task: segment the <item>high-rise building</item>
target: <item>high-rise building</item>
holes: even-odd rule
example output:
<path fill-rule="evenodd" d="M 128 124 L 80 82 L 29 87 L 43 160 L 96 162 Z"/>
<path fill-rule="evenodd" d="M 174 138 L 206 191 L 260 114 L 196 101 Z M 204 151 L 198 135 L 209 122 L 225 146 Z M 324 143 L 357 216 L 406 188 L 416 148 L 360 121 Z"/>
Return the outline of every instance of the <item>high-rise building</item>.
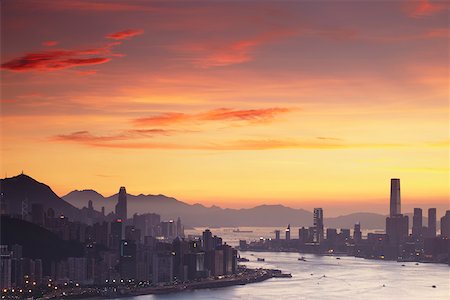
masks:
<path fill-rule="evenodd" d="M 289 241 L 290 239 L 290 224 L 289 224 L 285 231 L 285 237 L 286 241 Z"/>
<path fill-rule="evenodd" d="M 441 224 L 440 222 L 441 230 L 441 237 L 448 238 L 450 238 L 450 210 L 447 210 L 445 215 L 441 218 Z"/>
<path fill-rule="evenodd" d="M 408 216 L 403 216 L 401 213 L 400 188 L 400 179 L 393 178 L 391 180 L 390 203 L 390 216 L 386 218 L 386 233 L 389 237 L 389 242 L 393 245 L 398 245 L 405 240 L 408 235 L 409 231 L 409 221 Z"/>
<path fill-rule="evenodd" d="M 400 187 L 400 179 L 393 178 L 391 181 L 390 202 L 390 215 L 391 217 L 396 215 L 401 214 L 401 208 Z"/>
<path fill-rule="evenodd" d="M 275 240 L 280 240 L 280 230 L 275 230 Z"/>
<path fill-rule="evenodd" d="M 120 240 L 121 242 L 123 236 L 122 231 L 123 231 L 122 227 L 123 227 L 121 218 L 120 219 L 113 222 L 111 222 L 110 235 L 110 240 L 109 245 L 111 249 L 119 249 L 120 244 Z"/>
<path fill-rule="evenodd" d="M 7 250 L 9 249 L 7 245 L 1 245 L 0 248 L 0 288 L 3 289 L 8 289 L 12 287 L 12 282 L 11 278 L 12 272 L 12 267 L 11 252 Z"/>
<path fill-rule="evenodd" d="M 212 250 L 214 249 L 212 233 L 211 232 L 209 229 L 207 229 L 202 233 L 202 237 L 203 249 L 206 251 Z"/>
<path fill-rule="evenodd" d="M 422 209 L 420 208 L 414 208 L 413 223 L 412 230 L 412 234 L 414 238 L 420 238 L 422 234 Z"/>
<path fill-rule="evenodd" d="M 303 227 L 299 229 L 299 239 L 300 243 L 304 243 L 302 244 L 309 242 L 310 238 L 309 230 L 307 228 Z"/>
<path fill-rule="evenodd" d="M 354 233 L 353 238 L 355 243 L 359 243 L 362 239 L 362 237 L 361 226 L 359 222 L 354 225 Z"/>
<path fill-rule="evenodd" d="M 152 278 L 153 278 L 152 282 L 156 284 L 162 282 L 171 282 L 173 279 L 173 256 L 171 252 L 164 251 L 160 251 L 153 254 L 153 260 L 152 267 L 153 271 L 152 274 L 153 274 Z"/>
<path fill-rule="evenodd" d="M 319 243 L 323 240 L 324 236 L 324 232 L 323 213 L 323 209 L 321 208 L 314 208 L 313 216 L 313 220 L 314 230 L 313 240 L 315 243 Z"/>
<path fill-rule="evenodd" d="M 136 279 L 137 262 L 136 258 L 137 250 L 136 244 L 134 242 L 126 240 L 122 240 L 120 244 L 120 254 L 119 267 L 120 271 L 121 279 L 129 280 L 132 279 Z"/>
<path fill-rule="evenodd" d="M 428 211 L 428 237 L 436 237 L 436 208 L 429 208 Z"/>
<path fill-rule="evenodd" d="M 125 222 L 127 219 L 127 195 L 125 187 L 120 187 L 119 193 L 118 196 L 118 202 L 115 207 L 115 212 L 118 219 L 122 219 Z"/>
<path fill-rule="evenodd" d="M 386 218 L 386 232 L 389 237 L 390 244 L 397 245 L 405 240 L 408 235 L 409 230 L 408 228 L 409 224 L 409 220 L 408 216 L 400 214 L 394 216 Z"/>

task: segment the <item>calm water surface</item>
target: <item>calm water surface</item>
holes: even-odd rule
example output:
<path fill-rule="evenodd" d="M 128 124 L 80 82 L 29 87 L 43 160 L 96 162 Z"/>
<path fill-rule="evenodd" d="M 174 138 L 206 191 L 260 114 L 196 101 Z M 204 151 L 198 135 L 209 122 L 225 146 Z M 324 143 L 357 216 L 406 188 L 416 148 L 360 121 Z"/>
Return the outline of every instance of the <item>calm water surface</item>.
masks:
<path fill-rule="evenodd" d="M 368 260 L 351 257 L 342 257 L 338 260 L 334 257 L 305 254 L 306 261 L 298 261 L 299 253 L 288 253 L 268 252 L 264 253 L 246 252 L 241 252 L 241 256 L 249 258 L 250 262 L 245 263 L 248 267 L 255 268 L 259 267 L 280 269 L 285 272 L 293 273 L 291 278 L 272 279 L 259 283 L 217 289 L 190 291 L 177 294 L 140 296 L 129 298 L 138 300 L 155 299 L 258 299 L 352 299 L 450 299 L 450 267 L 446 265 L 405 263 Z M 254 233 L 240 233 L 236 234 L 227 229 L 212 229 L 213 233 L 222 236 L 230 244 L 235 244 L 241 238 L 248 238 L 255 237 L 261 234 L 273 232 L 273 229 L 266 228 Z M 257 257 L 264 257 L 266 262 L 256 262 Z M 433 284 L 437 288 L 432 288 Z"/>

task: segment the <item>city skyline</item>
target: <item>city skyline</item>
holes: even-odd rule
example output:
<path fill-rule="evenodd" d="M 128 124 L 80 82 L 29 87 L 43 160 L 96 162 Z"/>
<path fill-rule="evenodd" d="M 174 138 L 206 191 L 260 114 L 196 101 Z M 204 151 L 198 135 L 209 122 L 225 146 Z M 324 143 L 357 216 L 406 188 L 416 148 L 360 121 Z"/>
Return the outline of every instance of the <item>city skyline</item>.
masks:
<path fill-rule="evenodd" d="M 252 207 L 262 204 L 282 204 L 290 207 L 312 209 L 318 201 L 324 209 L 337 213 L 371 210 L 388 213 L 384 203 L 389 196 L 386 181 L 394 177 L 402 179 L 403 209 L 411 213 L 414 207 L 436 207 L 442 211 L 448 208 L 449 193 L 448 70 L 448 3 L 434 1 L 366 3 L 334 2 L 317 4 L 312 2 L 256 4 L 252 2 L 210 4 L 148 1 L 102 2 L 82 0 L 53 2 L 54 1 L 2 1 L 1 110 L 1 175 L 15 176 L 22 171 L 50 184 L 60 197 L 75 189 L 93 189 L 105 195 L 115 194 L 122 185 L 132 194 L 151 193 L 168 195 L 186 202 L 235 208 Z"/>

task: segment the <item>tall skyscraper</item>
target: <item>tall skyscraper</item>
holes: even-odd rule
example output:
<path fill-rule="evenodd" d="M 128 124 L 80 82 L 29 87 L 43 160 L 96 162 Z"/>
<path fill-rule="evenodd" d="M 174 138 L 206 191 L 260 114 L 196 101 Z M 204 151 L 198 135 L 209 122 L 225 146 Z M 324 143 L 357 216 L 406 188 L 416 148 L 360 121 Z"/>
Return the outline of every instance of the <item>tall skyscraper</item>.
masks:
<path fill-rule="evenodd" d="M 117 218 L 122 220 L 125 222 L 127 219 L 127 195 L 125 187 L 120 187 L 119 193 L 118 196 L 118 202 L 115 207 L 115 211 Z"/>
<path fill-rule="evenodd" d="M 400 188 L 400 179 L 393 178 L 391 181 L 390 202 L 390 217 L 401 214 L 401 209 Z"/>
<path fill-rule="evenodd" d="M 286 229 L 285 232 L 285 237 L 286 241 L 289 241 L 290 239 L 290 224 L 289 224 Z"/>
<path fill-rule="evenodd" d="M 386 217 L 386 232 L 389 237 L 390 243 L 394 245 L 398 245 L 405 240 L 408 235 L 409 231 L 408 227 L 409 225 L 409 221 L 408 216 L 403 216 L 401 213 L 400 190 L 400 179 L 391 178 L 390 204 L 390 217 Z"/>
<path fill-rule="evenodd" d="M 429 208 L 428 211 L 428 236 L 431 237 L 436 237 L 436 208 Z"/>
<path fill-rule="evenodd" d="M 414 208 L 413 223 L 412 229 L 412 233 L 413 237 L 418 238 L 422 235 L 422 209 L 420 208 Z"/>
<path fill-rule="evenodd" d="M 317 243 L 319 243 L 323 241 L 324 236 L 324 232 L 323 213 L 323 209 L 321 208 L 314 208 L 313 216 L 314 232 L 313 241 Z"/>

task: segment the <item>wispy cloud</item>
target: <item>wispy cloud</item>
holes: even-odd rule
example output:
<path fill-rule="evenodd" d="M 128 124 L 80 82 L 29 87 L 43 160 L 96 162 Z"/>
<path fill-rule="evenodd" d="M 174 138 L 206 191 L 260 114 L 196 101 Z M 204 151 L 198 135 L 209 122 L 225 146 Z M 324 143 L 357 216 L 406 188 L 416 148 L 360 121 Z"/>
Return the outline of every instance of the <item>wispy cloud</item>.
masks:
<path fill-rule="evenodd" d="M 189 114 L 174 112 L 168 112 L 153 116 L 135 119 L 134 121 L 135 125 L 146 126 L 155 126 L 170 125 L 185 122 L 216 121 L 239 121 L 262 122 L 267 122 L 272 120 L 279 114 L 287 113 L 293 110 L 288 108 L 276 108 L 252 109 L 240 110 L 225 108 L 221 108 L 195 114 Z"/>
<path fill-rule="evenodd" d="M 141 29 L 129 29 L 125 30 L 113 33 L 107 35 L 106 38 L 117 40 L 121 40 L 128 39 L 135 36 L 143 34 L 145 32 Z"/>
<path fill-rule="evenodd" d="M 130 0 L 129 3 L 123 2 L 121 3 L 117 1 L 113 2 L 109 1 L 78 0 L 60 0 L 56 1 L 42 0 L 37 0 L 32 2 L 37 5 L 38 8 L 49 10 L 54 10 L 87 11 L 110 12 L 138 11 L 153 11 L 155 10 L 152 6 L 148 5 L 142 5 L 138 3 L 133 3 Z"/>
<path fill-rule="evenodd" d="M 50 40 L 48 41 L 46 41 L 42 42 L 42 45 L 48 47 L 56 46 L 59 42 L 58 41 Z"/>
<path fill-rule="evenodd" d="M 113 42 L 101 47 L 79 50 L 58 49 L 52 50 L 46 50 L 28 53 L 22 56 L 10 60 L 2 64 L 1 65 L 1 69 L 20 72 L 33 71 L 54 71 L 76 67 L 97 65 L 106 63 L 116 56 L 122 56 L 121 54 L 117 54 L 112 52 L 113 47 L 119 45 L 121 42 Z M 124 30 L 124 31 L 113 33 L 107 36 L 107 37 L 119 40 L 130 38 L 142 33 L 142 30 Z M 52 46 L 57 45 L 58 42 L 54 41 L 48 41 L 43 43 L 44 46 Z M 91 69 L 88 74 L 92 74 L 94 73 Z"/>
<path fill-rule="evenodd" d="M 75 132 L 68 134 L 64 134 L 58 135 L 51 137 L 51 140 L 56 141 L 63 141 L 76 142 L 89 145 L 99 145 L 103 143 L 125 140 L 147 138 L 151 138 L 157 136 L 165 136 L 172 135 L 175 131 L 160 129 L 141 129 L 137 130 L 128 130 L 113 134 L 105 135 L 96 135 L 92 134 L 88 131 L 81 131 Z"/>
<path fill-rule="evenodd" d="M 405 9 L 406 13 L 411 17 L 418 18 L 427 17 L 442 11 L 448 9 L 449 4 L 445 1 L 441 2 L 426 0 L 420 0 L 418 1 L 411 1 L 407 3 L 406 2 Z"/>
<path fill-rule="evenodd" d="M 253 51 L 258 47 L 264 44 L 287 37 L 295 35 L 297 31 L 291 30 L 274 30 L 252 37 L 231 41 L 204 41 L 196 43 L 187 43 L 182 45 L 178 45 L 175 49 L 177 51 L 182 51 L 191 55 L 193 64 L 199 67 L 205 68 L 218 67 L 238 64 L 253 60 Z"/>

